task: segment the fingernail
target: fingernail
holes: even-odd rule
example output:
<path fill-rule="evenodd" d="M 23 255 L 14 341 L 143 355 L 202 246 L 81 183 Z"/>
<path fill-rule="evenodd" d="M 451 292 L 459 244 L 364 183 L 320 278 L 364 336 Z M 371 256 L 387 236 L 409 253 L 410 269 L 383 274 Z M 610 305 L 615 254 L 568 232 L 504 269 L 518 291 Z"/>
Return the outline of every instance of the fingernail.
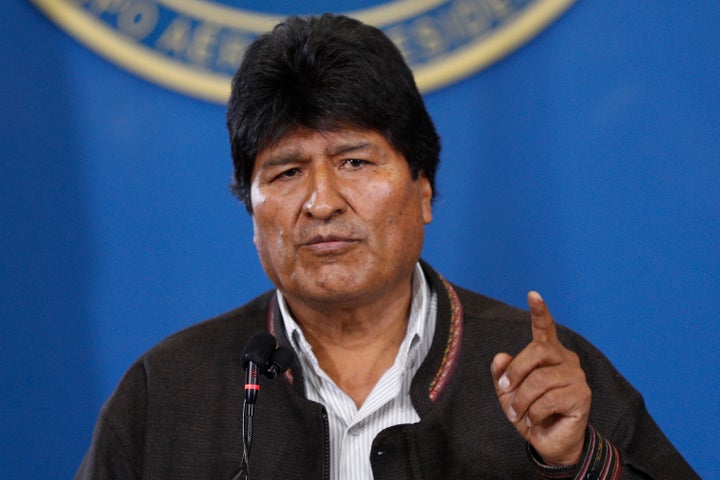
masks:
<path fill-rule="evenodd" d="M 514 407 L 510 406 L 507 413 L 509 419 L 513 422 L 517 419 L 517 414 L 513 408 Z"/>
<path fill-rule="evenodd" d="M 532 425 L 532 423 L 529 417 L 527 415 L 525 418 L 525 423 L 527 427 L 531 427 Z"/>
<path fill-rule="evenodd" d="M 503 374 L 499 380 L 498 382 L 498 386 L 503 390 L 507 390 L 510 386 L 510 382 L 506 374 Z"/>
<path fill-rule="evenodd" d="M 537 297 L 535 298 L 539 301 L 543 301 L 543 299 L 539 292 L 535 291 L 531 291 L 530 294 L 532 296 Z"/>

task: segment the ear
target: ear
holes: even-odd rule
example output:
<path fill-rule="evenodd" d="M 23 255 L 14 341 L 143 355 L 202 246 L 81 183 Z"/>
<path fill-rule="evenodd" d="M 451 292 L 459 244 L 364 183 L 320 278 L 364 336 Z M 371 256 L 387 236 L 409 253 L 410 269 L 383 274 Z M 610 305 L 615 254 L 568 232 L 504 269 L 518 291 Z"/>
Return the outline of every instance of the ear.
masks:
<path fill-rule="evenodd" d="M 421 196 L 421 206 L 423 219 L 426 225 L 432 222 L 432 206 L 433 190 L 429 180 L 424 171 L 421 170 L 418 174 L 417 181 Z"/>

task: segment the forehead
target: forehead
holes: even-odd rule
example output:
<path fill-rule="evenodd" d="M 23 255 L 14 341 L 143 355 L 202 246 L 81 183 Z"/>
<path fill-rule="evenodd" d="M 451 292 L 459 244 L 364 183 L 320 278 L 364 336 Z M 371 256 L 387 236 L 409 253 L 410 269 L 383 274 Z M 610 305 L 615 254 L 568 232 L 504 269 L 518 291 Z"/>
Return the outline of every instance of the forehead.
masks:
<path fill-rule="evenodd" d="M 348 145 L 357 145 L 378 148 L 393 148 L 384 136 L 376 131 L 349 127 L 326 130 L 317 130 L 304 127 L 299 127 L 280 138 L 277 142 L 258 152 L 258 157 L 265 156 L 280 151 L 298 149 L 317 149 L 322 148 L 330 153 L 335 149 L 342 148 Z"/>

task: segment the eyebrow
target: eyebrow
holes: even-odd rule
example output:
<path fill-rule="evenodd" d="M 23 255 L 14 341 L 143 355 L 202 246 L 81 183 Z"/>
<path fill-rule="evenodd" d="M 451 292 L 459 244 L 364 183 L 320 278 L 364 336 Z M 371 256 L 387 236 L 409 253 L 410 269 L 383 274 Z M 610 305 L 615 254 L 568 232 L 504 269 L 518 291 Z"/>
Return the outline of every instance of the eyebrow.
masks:
<path fill-rule="evenodd" d="M 375 148 L 375 144 L 373 142 L 366 140 L 359 140 L 358 142 L 338 145 L 337 147 L 332 147 L 326 150 L 326 154 L 330 156 L 335 156 L 359 150 L 363 150 L 369 147 Z"/>
<path fill-rule="evenodd" d="M 269 157 L 259 165 L 259 169 L 266 169 L 298 162 L 301 157 L 298 151 L 292 151 L 290 152 L 282 152 L 275 155 L 272 155 Z"/>
<path fill-rule="evenodd" d="M 291 150 L 287 151 L 282 151 L 268 157 L 258 168 L 264 169 L 291 164 L 292 163 L 301 162 L 303 157 L 302 153 L 296 150 Z M 370 148 L 377 148 L 373 142 L 366 140 L 360 140 L 354 143 L 341 144 L 336 146 L 332 146 L 325 150 L 325 154 L 332 157 Z"/>

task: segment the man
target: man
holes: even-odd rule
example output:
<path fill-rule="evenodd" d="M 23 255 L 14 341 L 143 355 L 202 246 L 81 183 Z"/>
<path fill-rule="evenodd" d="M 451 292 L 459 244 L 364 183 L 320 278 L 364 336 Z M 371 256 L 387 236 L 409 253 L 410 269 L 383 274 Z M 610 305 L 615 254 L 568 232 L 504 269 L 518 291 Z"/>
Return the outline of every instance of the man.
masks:
<path fill-rule="evenodd" d="M 528 293 L 529 314 L 452 285 L 420 259 L 425 224 L 430 223 L 440 142 L 400 51 L 378 30 L 342 16 L 325 15 L 319 18 L 291 18 L 251 45 L 233 82 L 227 119 L 235 169 L 233 189 L 253 217 L 255 244 L 265 272 L 277 288 L 238 309 L 174 335 L 137 360 L 101 412 L 92 444 L 76 478 L 232 478 L 243 459 L 242 371 L 241 349 L 256 332 L 267 330 L 298 355 L 286 376 L 263 383 L 255 411 L 253 449 L 243 473 L 259 479 L 288 479 L 643 478 L 698 478 L 650 418 L 642 399 L 598 351 L 574 333 L 555 324 L 539 293 Z"/>

